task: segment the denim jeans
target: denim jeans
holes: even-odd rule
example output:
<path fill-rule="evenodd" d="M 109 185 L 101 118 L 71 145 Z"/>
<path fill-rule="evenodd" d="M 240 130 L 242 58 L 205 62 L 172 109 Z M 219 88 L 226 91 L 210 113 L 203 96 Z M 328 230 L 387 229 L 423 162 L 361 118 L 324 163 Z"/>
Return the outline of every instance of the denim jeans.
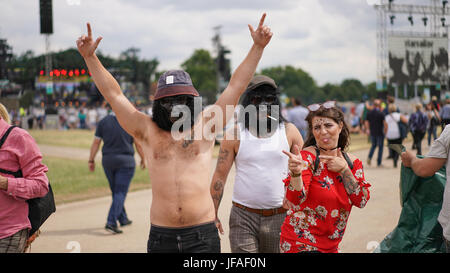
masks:
<path fill-rule="evenodd" d="M 431 138 L 433 135 L 433 140 L 436 140 L 437 138 L 437 128 L 436 126 L 432 127 L 430 125 L 430 128 L 428 130 L 428 146 L 432 145 L 431 144 Z"/>
<path fill-rule="evenodd" d="M 378 154 L 377 161 L 377 165 L 381 165 L 382 159 L 383 150 L 384 142 L 384 136 L 373 136 L 371 135 L 370 137 L 372 145 L 371 146 L 368 157 L 370 158 L 368 159 L 372 159 L 375 150 L 378 146 Z"/>
<path fill-rule="evenodd" d="M 185 228 L 177 228 L 163 227 L 152 225 L 151 226 L 147 248 L 147 253 L 220 253 L 221 249 L 220 246 L 220 240 L 217 228 L 214 222 Z"/>
<path fill-rule="evenodd" d="M 422 148 L 421 144 L 423 139 L 425 135 L 425 132 L 419 131 L 412 131 L 413 139 L 415 146 L 417 150 L 417 155 L 422 155 Z"/>
<path fill-rule="evenodd" d="M 117 220 L 120 224 L 127 223 L 128 219 L 125 209 L 124 204 L 129 187 L 131 181 L 134 175 L 135 168 L 118 168 L 112 169 L 104 166 L 104 171 L 107 177 L 112 193 L 112 203 L 108 215 L 107 220 L 107 224 L 117 226 Z"/>

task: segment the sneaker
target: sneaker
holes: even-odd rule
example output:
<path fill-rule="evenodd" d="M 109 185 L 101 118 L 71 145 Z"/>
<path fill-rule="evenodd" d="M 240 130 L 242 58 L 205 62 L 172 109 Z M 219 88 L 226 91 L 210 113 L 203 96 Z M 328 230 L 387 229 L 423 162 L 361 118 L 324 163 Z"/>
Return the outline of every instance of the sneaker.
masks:
<path fill-rule="evenodd" d="M 130 220 L 125 221 L 124 223 L 120 223 L 120 226 L 123 227 L 129 225 L 133 224 L 132 223 L 132 221 Z"/>
<path fill-rule="evenodd" d="M 123 231 L 117 228 L 119 227 L 111 225 L 110 224 L 106 224 L 105 229 L 109 232 L 113 233 L 114 234 L 118 234 L 123 233 Z"/>

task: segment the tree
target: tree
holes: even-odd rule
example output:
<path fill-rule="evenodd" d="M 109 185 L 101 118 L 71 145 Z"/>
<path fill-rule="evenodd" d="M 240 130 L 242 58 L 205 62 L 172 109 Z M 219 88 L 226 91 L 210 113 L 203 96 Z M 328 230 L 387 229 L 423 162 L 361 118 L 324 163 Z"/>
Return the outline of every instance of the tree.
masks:
<path fill-rule="evenodd" d="M 341 84 L 341 88 L 343 93 L 343 97 L 342 99 L 346 101 L 360 101 L 362 97 L 362 95 L 366 92 L 366 88 L 359 80 L 355 79 L 344 79 Z"/>
<path fill-rule="evenodd" d="M 150 79 L 152 75 L 156 73 L 156 69 L 159 63 L 159 61 L 155 58 L 150 60 L 144 59 L 140 59 L 139 55 L 140 49 L 134 47 L 130 47 L 121 53 L 119 58 L 113 66 L 118 72 L 121 76 L 125 76 L 125 79 L 135 84 L 139 82 L 143 83 L 144 89 L 148 91 L 151 84 Z M 147 95 L 144 97 L 148 97 L 148 93 Z"/>
<path fill-rule="evenodd" d="M 184 70 L 190 74 L 193 84 L 203 98 L 207 100 L 206 103 L 213 103 L 216 99 L 217 92 L 216 69 L 216 65 L 214 60 L 208 51 L 204 49 L 196 49 L 192 55 L 187 60 L 183 62 L 181 66 Z"/>
<path fill-rule="evenodd" d="M 261 73 L 272 78 L 276 83 L 281 93 L 286 95 L 289 97 L 299 97 L 304 104 L 309 104 L 313 102 L 321 101 L 324 97 L 323 91 L 319 88 L 317 86 L 313 78 L 306 72 L 299 68 L 295 68 L 292 66 L 288 65 L 286 66 L 282 66 L 274 67 L 263 69 Z"/>

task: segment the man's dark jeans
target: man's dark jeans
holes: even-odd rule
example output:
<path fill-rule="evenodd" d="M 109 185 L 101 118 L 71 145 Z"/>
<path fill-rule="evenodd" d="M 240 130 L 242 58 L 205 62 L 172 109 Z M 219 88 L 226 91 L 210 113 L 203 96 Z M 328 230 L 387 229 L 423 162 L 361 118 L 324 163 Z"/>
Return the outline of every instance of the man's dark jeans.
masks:
<path fill-rule="evenodd" d="M 186 228 L 175 228 L 163 227 L 152 225 L 151 226 L 147 248 L 147 253 L 220 253 L 220 240 L 217 228 L 214 222 L 205 224 Z"/>
<path fill-rule="evenodd" d="M 374 152 L 376 147 L 378 147 L 378 151 L 377 164 L 378 166 L 381 165 L 382 159 L 383 150 L 384 142 L 384 137 L 383 135 L 379 136 L 373 136 L 371 135 L 370 137 L 372 145 L 371 146 L 368 157 L 370 158 L 368 159 L 372 159 Z"/>

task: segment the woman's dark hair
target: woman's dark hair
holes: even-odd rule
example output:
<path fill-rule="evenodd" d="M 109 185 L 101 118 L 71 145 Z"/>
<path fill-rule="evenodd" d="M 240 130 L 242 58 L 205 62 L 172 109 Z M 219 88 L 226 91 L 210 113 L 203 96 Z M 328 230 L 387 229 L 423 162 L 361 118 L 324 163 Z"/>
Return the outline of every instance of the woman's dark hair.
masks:
<path fill-rule="evenodd" d="M 342 151 L 346 151 L 350 143 L 350 133 L 347 125 L 344 118 L 344 114 L 341 109 L 335 106 L 328 109 L 322 106 L 316 111 L 310 111 L 305 120 L 308 122 L 308 133 L 307 138 L 304 144 L 304 147 L 312 146 L 316 145 L 316 141 L 314 136 L 312 132 L 313 128 L 312 127 L 312 119 L 315 117 L 322 117 L 329 118 L 333 120 L 338 124 L 342 123 L 342 129 L 339 136 L 338 144 L 338 148 L 341 148 Z"/>
<path fill-rule="evenodd" d="M 152 119 L 157 125 L 157 126 L 163 130 L 167 131 L 171 131 L 171 130 L 173 123 L 170 119 L 171 112 L 170 114 L 167 110 L 167 109 L 162 106 L 160 100 L 155 100 L 152 107 Z M 185 95 L 187 98 L 186 105 L 190 109 L 191 115 L 191 128 L 195 121 L 194 104 L 194 97 L 190 95 Z M 183 127 L 185 126 L 181 126 L 180 131 L 188 129 Z"/>
<path fill-rule="evenodd" d="M 265 84 L 258 87 L 252 90 L 245 92 L 241 99 L 241 104 L 244 109 L 248 106 L 252 104 L 251 101 L 252 97 L 256 95 L 260 95 L 261 96 L 269 94 L 276 96 L 274 103 L 270 106 L 277 105 L 279 110 L 278 113 L 273 113 L 271 114 L 276 115 L 279 117 L 279 121 L 275 121 L 269 118 L 268 119 L 267 129 L 270 130 L 273 122 L 277 122 L 278 127 L 280 123 L 286 122 L 286 119 L 282 116 L 281 112 L 281 103 L 279 98 L 279 94 L 278 90 L 269 85 Z M 249 112 L 245 111 L 241 111 L 239 118 L 239 122 L 243 122 L 246 129 L 249 130 L 250 119 Z M 257 127 L 259 133 L 259 121 L 257 124 L 258 128 Z M 272 109 L 268 109 L 269 114 Z"/>

